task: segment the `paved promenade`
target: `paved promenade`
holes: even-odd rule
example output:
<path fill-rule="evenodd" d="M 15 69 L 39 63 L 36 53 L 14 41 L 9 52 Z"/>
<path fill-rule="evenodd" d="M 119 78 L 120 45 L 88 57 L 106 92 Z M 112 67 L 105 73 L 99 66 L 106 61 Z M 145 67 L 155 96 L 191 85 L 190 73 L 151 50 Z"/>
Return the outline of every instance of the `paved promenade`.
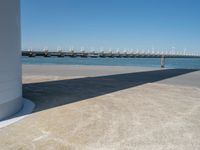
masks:
<path fill-rule="evenodd" d="M 23 83 L 24 97 L 32 100 L 36 105 L 34 112 L 26 118 L 7 127 L 0 129 L 0 149 L 5 150 L 22 150 L 47 150 L 51 149 L 66 150 L 145 150 L 200 150 L 200 71 L 195 70 L 173 69 L 140 68 L 132 67 L 112 67 L 94 66 L 40 65 L 23 65 Z"/>

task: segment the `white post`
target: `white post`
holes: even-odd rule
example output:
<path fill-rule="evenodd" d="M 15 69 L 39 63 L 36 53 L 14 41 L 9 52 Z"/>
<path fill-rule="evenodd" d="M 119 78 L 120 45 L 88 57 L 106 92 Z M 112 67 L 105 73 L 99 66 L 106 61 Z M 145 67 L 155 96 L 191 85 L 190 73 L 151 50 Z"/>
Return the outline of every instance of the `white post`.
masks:
<path fill-rule="evenodd" d="M 0 120 L 1 120 L 15 113 L 21 109 L 22 105 L 22 93 L 21 72 L 21 61 L 20 59 L 21 55 L 20 22 L 20 4 L 19 0 L 0 0 Z"/>
<path fill-rule="evenodd" d="M 161 57 L 161 63 L 160 61 L 161 65 L 161 68 L 165 68 L 165 56 L 163 54 Z"/>

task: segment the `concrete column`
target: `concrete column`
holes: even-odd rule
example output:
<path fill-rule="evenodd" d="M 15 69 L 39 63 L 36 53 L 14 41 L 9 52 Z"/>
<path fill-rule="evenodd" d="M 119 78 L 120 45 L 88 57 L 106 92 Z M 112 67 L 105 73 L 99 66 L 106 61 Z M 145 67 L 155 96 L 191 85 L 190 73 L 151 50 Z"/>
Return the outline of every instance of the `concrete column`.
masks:
<path fill-rule="evenodd" d="M 20 24 L 20 4 L 19 0 L 0 0 L 0 120 L 1 120 L 15 113 L 21 109 L 23 103 L 22 100 L 22 92 L 21 71 L 21 59 L 20 61 L 21 53 Z"/>

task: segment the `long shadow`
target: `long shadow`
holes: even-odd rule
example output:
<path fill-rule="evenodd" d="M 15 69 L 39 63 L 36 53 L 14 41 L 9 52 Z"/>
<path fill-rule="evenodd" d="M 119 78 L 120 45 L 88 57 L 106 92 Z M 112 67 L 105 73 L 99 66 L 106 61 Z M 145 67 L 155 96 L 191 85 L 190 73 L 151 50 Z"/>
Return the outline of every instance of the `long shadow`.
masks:
<path fill-rule="evenodd" d="M 162 80 L 181 75 L 193 72 L 198 70 L 178 69 L 168 69 L 166 70 L 162 70 L 142 72 L 131 73 L 112 75 L 95 77 L 91 77 L 75 79 L 63 80 L 37 83 L 23 84 L 23 93 L 24 97 L 32 100 L 36 105 L 34 112 L 40 111 L 51 108 L 67 104 L 84 100 L 90 98 L 98 96 L 117 91 L 137 86 Z"/>

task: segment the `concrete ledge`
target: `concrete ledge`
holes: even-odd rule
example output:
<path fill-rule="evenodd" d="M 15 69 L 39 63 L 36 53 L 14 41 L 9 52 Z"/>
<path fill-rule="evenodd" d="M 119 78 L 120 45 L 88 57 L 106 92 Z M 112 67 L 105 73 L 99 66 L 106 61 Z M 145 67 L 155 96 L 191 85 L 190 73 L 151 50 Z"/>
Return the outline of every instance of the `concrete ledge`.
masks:
<path fill-rule="evenodd" d="M 35 104 L 31 101 L 26 99 L 22 99 L 24 100 L 21 102 L 23 102 L 21 110 L 10 117 L 7 118 L 1 121 L 0 122 L 0 128 L 2 128 L 12 124 L 28 116 L 28 114 L 30 114 L 33 110 L 35 106 Z"/>

